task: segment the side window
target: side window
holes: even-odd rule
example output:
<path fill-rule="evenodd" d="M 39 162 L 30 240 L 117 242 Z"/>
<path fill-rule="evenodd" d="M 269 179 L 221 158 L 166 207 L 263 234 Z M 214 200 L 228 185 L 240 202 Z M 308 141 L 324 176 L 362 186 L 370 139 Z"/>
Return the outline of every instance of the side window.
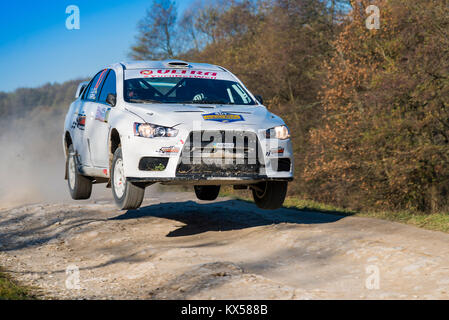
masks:
<path fill-rule="evenodd" d="M 106 69 L 97 74 L 91 82 L 91 83 L 83 98 L 86 100 L 93 101 L 97 100 L 101 86 L 102 83 L 106 75 L 107 71 Z"/>
<path fill-rule="evenodd" d="M 114 71 L 115 70 L 110 70 L 102 88 L 100 93 L 99 102 L 106 102 L 106 98 L 109 93 L 116 94 L 116 75 Z"/>
<path fill-rule="evenodd" d="M 228 90 L 228 94 L 231 95 L 230 91 L 232 91 L 234 96 L 234 99 L 237 100 L 237 104 L 249 104 L 253 101 L 252 100 L 238 84 L 233 84 L 231 90 Z"/>
<path fill-rule="evenodd" d="M 87 94 L 89 91 L 93 81 L 91 80 L 84 90 L 83 89 L 82 96 L 82 100 L 86 100 L 87 98 Z"/>

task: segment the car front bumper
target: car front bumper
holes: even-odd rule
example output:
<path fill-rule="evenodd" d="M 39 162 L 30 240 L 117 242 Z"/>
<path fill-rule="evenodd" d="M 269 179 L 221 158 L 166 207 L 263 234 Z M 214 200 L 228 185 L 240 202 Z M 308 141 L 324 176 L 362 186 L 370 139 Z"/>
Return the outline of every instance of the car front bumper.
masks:
<path fill-rule="evenodd" d="M 178 167 L 183 160 L 182 155 L 186 141 L 189 137 L 190 131 L 180 131 L 177 137 L 168 138 L 152 139 L 132 136 L 122 137 L 122 145 L 125 168 L 125 175 L 132 182 L 153 183 L 159 182 L 163 183 L 186 184 L 192 183 L 199 184 L 248 184 L 265 180 L 282 180 L 289 181 L 293 180 L 293 175 L 294 165 L 291 140 L 266 139 L 263 135 L 257 134 L 259 152 L 260 165 L 256 171 L 252 172 L 247 172 L 227 174 L 223 175 L 212 173 L 198 173 L 192 174 L 186 173 L 180 174 Z M 155 170 L 151 171 L 138 169 L 141 159 L 147 157 L 155 157 L 166 158 L 168 160 L 161 170 Z M 288 159 L 290 166 L 289 170 L 277 171 L 274 163 L 279 159 Z M 161 151 L 171 147 L 177 152 L 169 153 Z M 282 148 L 282 153 L 272 152 Z"/>
<path fill-rule="evenodd" d="M 154 178 L 148 177 L 144 178 L 140 177 L 128 177 L 127 180 L 134 183 L 150 184 L 159 183 L 165 184 L 188 185 L 247 185 L 257 183 L 263 181 L 286 181 L 288 182 L 293 181 L 293 177 L 285 178 L 271 178 L 265 175 L 257 175 L 241 177 L 229 177 L 231 178 L 223 177 L 200 177 L 192 175 L 192 176 L 179 177 L 169 178 Z"/>

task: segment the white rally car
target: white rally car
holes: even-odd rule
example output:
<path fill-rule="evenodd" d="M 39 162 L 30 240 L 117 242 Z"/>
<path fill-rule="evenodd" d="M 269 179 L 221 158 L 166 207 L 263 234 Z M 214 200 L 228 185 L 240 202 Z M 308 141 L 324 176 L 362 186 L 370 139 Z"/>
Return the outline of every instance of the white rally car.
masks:
<path fill-rule="evenodd" d="M 235 189 L 251 189 L 256 205 L 264 209 L 275 209 L 282 206 L 287 190 L 288 182 L 293 179 L 293 156 L 289 130 L 282 119 L 268 111 L 262 104 L 262 98 L 251 94 L 239 79 L 226 69 L 215 65 L 177 61 L 147 61 L 149 62 L 117 63 L 99 71 L 90 82 L 80 83 L 74 100 L 65 118 L 63 141 L 66 157 L 66 177 L 72 199 L 89 199 L 93 183 L 107 183 L 107 187 L 111 187 L 116 204 L 122 209 L 137 209 L 142 203 L 145 187 L 155 183 L 193 185 L 197 197 L 202 200 L 215 200 L 222 185 L 233 185 Z"/>

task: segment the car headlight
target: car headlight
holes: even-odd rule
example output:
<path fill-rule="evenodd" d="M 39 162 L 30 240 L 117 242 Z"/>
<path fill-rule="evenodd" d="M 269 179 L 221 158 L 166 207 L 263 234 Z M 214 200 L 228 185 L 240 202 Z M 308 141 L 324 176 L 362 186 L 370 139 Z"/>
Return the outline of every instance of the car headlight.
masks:
<path fill-rule="evenodd" d="M 267 130 L 266 133 L 266 138 L 269 139 L 276 138 L 282 140 L 284 140 L 290 138 L 290 135 L 288 127 L 284 125 L 282 125 Z"/>
<path fill-rule="evenodd" d="M 163 137 L 174 137 L 178 134 L 178 130 L 173 128 L 165 127 L 147 123 L 134 123 L 134 135 L 137 136 L 148 138 Z"/>

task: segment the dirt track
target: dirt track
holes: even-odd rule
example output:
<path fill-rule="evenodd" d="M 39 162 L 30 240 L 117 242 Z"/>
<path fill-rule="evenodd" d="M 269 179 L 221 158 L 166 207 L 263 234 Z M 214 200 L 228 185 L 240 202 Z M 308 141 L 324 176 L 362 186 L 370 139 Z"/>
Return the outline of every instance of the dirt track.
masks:
<path fill-rule="evenodd" d="M 385 298 L 392 299 L 404 299 L 449 298 L 449 235 L 385 221 L 284 209 L 272 212 L 258 210 L 253 204 L 222 198 L 212 203 L 192 201 L 193 193 L 165 193 L 154 198 L 147 198 L 142 208 L 137 211 L 119 212 L 109 200 L 61 204 L 34 205 L 0 211 L 0 263 L 16 278 L 24 283 L 38 287 L 45 298 L 154 299 L 359 299 Z M 66 272 L 69 265 L 79 268 L 79 280 Z M 377 269 L 379 273 L 378 290 L 375 279 Z M 79 282 L 80 288 L 73 287 Z"/>

